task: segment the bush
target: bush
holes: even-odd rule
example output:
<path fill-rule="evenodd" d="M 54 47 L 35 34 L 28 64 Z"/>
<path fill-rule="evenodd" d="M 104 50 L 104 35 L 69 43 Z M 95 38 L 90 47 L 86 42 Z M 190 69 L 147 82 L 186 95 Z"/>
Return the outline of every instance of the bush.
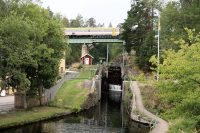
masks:
<path fill-rule="evenodd" d="M 81 63 L 78 67 L 78 69 L 82 69 L 83 67 L 83 65 Z"/>
<path fill-rule="evenodd" d="M 132 81 L 145 81 L 145 77 L 144 73 L 141 73 L 137 76 L 135 76 L 131 74 L 130 76 L 129 74 L 129 79 Z"/>

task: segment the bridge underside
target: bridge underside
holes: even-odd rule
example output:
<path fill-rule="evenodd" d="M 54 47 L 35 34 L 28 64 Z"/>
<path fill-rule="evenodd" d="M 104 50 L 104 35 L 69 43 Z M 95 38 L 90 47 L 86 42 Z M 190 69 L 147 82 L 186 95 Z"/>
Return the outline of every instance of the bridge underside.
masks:
<path fill-rule="evenodd" d="M 83 44 L 83 43 L 87 44 L 98 43 L 123 43 L 123 41 L 119 39 L 83 39 L 69 38 L 68 41 L 69 44 Z"/>
<path fill-rule="evenodd" d="M 85 44 L 100 43 L 123 43 L 123 41 L 119 39 L 119 36 L 104 35 L 92 36 L 87 35 L 89 36 L 79 36 L 71 35 L 73 36 L 68 36 L 68 40 L 67 40 L 69 44 L 81 44 L 85 43 Z"/>

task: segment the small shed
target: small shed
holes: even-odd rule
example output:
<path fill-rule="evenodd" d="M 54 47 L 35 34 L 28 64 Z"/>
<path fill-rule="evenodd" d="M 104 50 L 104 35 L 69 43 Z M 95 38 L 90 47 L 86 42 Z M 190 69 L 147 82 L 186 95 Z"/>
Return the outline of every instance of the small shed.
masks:
<path fill-rule="evenodd" d="M 82 64 L 85 65 L 92 65 L 92 61 L 94 57 L 87 53 L 81 57 Z"/>
<path fill-rule="evenodd" d="M 88 46 L 84 44 L 82 46 L 81 62 L 83 65 L 92 65 L 93 55 L 92 57 L 89 53 Z"/>

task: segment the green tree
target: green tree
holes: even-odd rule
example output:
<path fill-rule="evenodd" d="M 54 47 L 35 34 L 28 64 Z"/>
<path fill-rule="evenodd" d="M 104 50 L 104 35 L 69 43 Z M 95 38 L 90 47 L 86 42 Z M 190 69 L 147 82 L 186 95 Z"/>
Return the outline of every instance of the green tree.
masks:
<path fill-rule="evenodd" d="M 63 17 L 62 22 L 64 26 L 65 27 L 69 27 L 70 26 L 69 21 L 66 17 Z"/>
<path fill-rule="evenodd" d="M 175 40 L 183 38 L 190 44 L 192 44 L 193 43 L 189 41 L 187 37 L 187 32 L 184 30 L 186 27 L 192 29 L 196 29 L 196 33 L 200 32 L 200 23 L 199 25 L 200 17 L 200 13 L 199 15 L 200 8 L 199 1 L 197 0 L 181 0 L 177 2 L 169 2 L 163 10 L 161 14 L 161 45 L 163 50 L 172 48 L 174 49 L 178 49 L 178 47 L 174 41 Z"/>
<path fill-rule="evenodd" d="M 39 94 L 41 98 L 43 91 L 53 85 L 59 75 L 58 70 L 60 59 L 64 57 L 63 53 L 66 52 L 67 44 L 66 46 L 63 31 L 62 20 L 60 15 L 52 15 L 50 10 L 43 8 L 29 0 L 25 1 L 19 1 L 11 1 L 8 5 L 9 9 L 8 11 L 8 15 L 3 17 L 3 18 L 0 22 L 0 76 L 3 81 L 8 82 L 11 86 L 15 87 L 19 91 L 24 91 L 30 94 L 35 95 Z"/>
<path fill-rule="evenodd" d="M 174 39 L 180 38 L 184 35 L 181 33 L 184 33 L 182 29 L 182 21 L 179 10 L 178 4 L 175 2 L 169 2 L 166 7 L 162 10 L 161 15 L 161 49 L 163 49 L 163 50 L 172 48 L 174 49 L 178 49 L 178 45 L 174 44 Z"/>
<path fill-rule="evenodd" d="M 34 35 L 34 32 L 32 31 L 32 27 L 30 23 L 24 20 L 20 17 L 15 16 L 11 16 L 2 20 L 0 24 L 0 30 L 1 50 L 1 58 L 0 62 L 1 62 L 0 68 L 2 80 L 6 78 L 3 78 L 9 76 L 11 85 L 20 91 L 27 90 L 30 86 L 30 82 L 25 71 L 25 67 L 31 65 L 35 66 L 35 61 L 33 60 L 31 50 L 32 52 L 33 47 L 32 46 L 33 42 L 29 38 L 29 37 Z M 20 31 L 23 29 L 23 32 Z"/>
<path fill-rule="evenodd" d="M 110 22 L 108 27 L 112 28 L 113 27 L 111 22 Z"/>
<path fill-rule="evenodd" d="M 107 54 L 106 53 L 107 45 L 105 44 L 94 44 L 94 48 L 90 51 L 91 55 L 94 57 L 93 63 L 98 63 L 100 60 L 100 58 L 106 58 Z"/>
<path fill-rule="evenodd" d="M 97 27 L 104 27 L 104 23 L 100 24 L 102 23 L 98 23 Z"/>
<path fill-rule="evenodd" d="M 4 15 L 5 17 L 6 11 L 6 3 L 2 0 L 0 0 L 0 17 L 1 19 Z"/>
<path fill-rule="evenodd" d="M 54 16 L 51 16 L 50 12 L 47 10 L 42 8 L 37 5 L 33 4 L 29 4 L 25 9 L 26 9 L 25 17 L 28 17 L 36 26 L 35 30 L 37 33 L 36 39 L 34 43 L 35 48 L 37 52 L 33 54 L 34 58 L 37 62 L 38 67 L 36 69 L 32 68 L 31 71 L 27 71 L 30 73 L 27 73 L 33 77 L 37 77 L 31 79 L 32 83 L 31 89 L 31 93 L 35 90 L 39 93 L 40 97 L 44 91 L 44 88 L 48 89 L 51 85 L 52 86 L 57 79 L 58 75 L 59 75 L 58 70 L 59 63 L 61 58 L 64 58 L 63 52 L 66 50 L 65 43 L 63 32 L 62 29 L 62 20 L 58 15 Z"/>
<path fill-rule="evenodd" d="M 84 25 L 84 23 L 82 15 L 78 14 L 76 18 L 77 19 L 71 19 L 70 22 L 70 27 L 74 28 L 75 27 L 83 27 Z"/>
<path fill-rule="evenodd" d="M 200 58 L 200 34 L 196 35 L 194 34 L 195 30 L 187 30 L 188 34 L 188 38 L 186 40 L 182 39 L 175 42 L 179 44 L 179 50 L 175 50 L 171 49 L 166 51 L 163 55 L 163 62 L 158 66 L 160 74 L 160 80 L 158 84 L 159 92 L 159 96 L 161 99 L 162 104 L 164 108 L 163 112 L 168 119 L 173 119 L 174 122 L 176 118 L 177 119 L 182 118 L 185 120 L 180 123 L 173 123 L 174 127 L 174 132 L 182 130 L 185 132 L 190 132 L 195 129 L 199 120 L 200 100 L 199 98 L 200 96 Z M 184 121 L 187 121 L 191 124 L 185 126 L 180 125 L 184 125 Z M 156 60 L 152 59 L 155 65 L 157 64 Z M 191 45 L 187 40 L 193 43 Z"/>
<path fill-rule="evenodd" d="M 96 20 L 93 18 L 89 18 L 86 22 L 85 26 L 88 27 L 96 27 Z"/>
<path fill-rule="evenodd" d="M 82 45 L 80 44 L 70 44 L 70 46 L 69 46 L 71 51 L 70 51 L 69 55 L 71 56 L 66 56 L 66 62 L 67 66 L 69 66 L 73 63 L 78 62 L 80 62 L 81 52 Z"/>
<path fill-rule="evenodd" d="M 154 29 L 155 25 L 156 16 L 154 16 L 155 9 L 159 5 L 155 4 L 151 4 L 153 3 L 150 1 L 140 0 L 142 1 L 136 1 L 136 2 L 132 4 L 130 11 L 128 11 L 128 17 L 122 25 L 123 32 L 122 33 L 122 37 L 126 42 L 126 49 L 129 53 L 132 49 L 136 51 L 137 63 L 141 69 L 145 70 L 149 70 L 150 66 L 149 62 L 148 61 L 152 55 L 156 53 L 156 48 L 155 35 L 156 33 Z"/>

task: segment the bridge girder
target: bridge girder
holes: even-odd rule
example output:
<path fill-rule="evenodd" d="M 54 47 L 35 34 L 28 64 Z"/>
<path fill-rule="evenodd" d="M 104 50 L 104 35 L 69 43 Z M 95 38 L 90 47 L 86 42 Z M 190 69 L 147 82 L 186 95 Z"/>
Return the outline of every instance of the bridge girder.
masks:
<path fill-rule="evenodd" d="M 120 43 L 120 44 L 124 42 L 123 40 L 117 39 L 77 39 L 73 38 L 71 39 L 70 37 L 68 40 L 67 38 L 67 42 L 70 44 L 86 44 L 101 43 Z"/>

